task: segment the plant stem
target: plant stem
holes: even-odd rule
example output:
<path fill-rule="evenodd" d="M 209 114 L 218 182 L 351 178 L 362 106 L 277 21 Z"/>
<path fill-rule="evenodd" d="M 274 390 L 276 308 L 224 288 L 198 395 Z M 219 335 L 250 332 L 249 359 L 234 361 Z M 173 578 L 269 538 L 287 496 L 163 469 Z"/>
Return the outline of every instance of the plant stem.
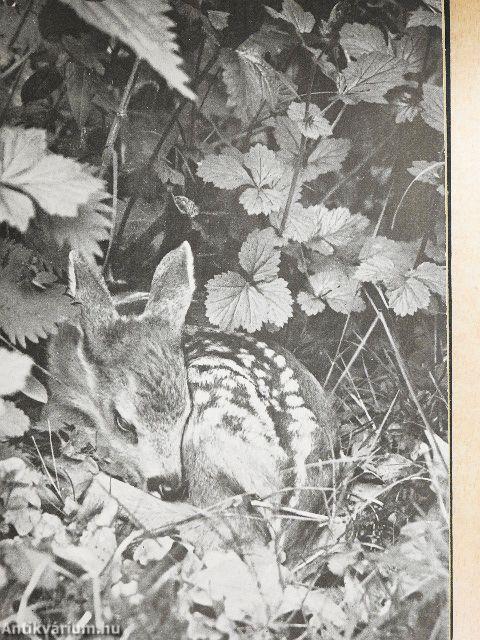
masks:
<path fill-rule="evenodd" d="M 136 57 L 133 67 L 123 93 L 121 101 L 112 124 L 110 128 L 102 158 L 102 165 L 99 174 L 99 178 L 103 177 L 112 158 L 113 149 L 120 130 L 122 120 L 126 117 L 128 105 L 129 104 L 136 75 L 140 64 L 140 59 Z"/>
<path fill-rule="evenodd" d="M 173 128 L 180 114 L 188 102 L 188 98 L 182 97 L 178 105 L 172 114 L 165 127 L 155 147 L 150 156 L 138 173 L 138 178 L 135 185 L 134 191 L 126 207 L 118 226 L 118 232 L 112 236 L 112 245 L 109 257 L 109 261 L 105 260 L 103 267 L 104 274 L 108 270 L 108 266 L 113 250 L 119 243 L 129 217 L 140 196 L 144 181 L 145 176 L 149 174 L 165 141 Z M 193 85 L 194 90 L 202 82 L 218 59 L 219 52 L 217 51 L 212 57 L 206 65 L 196 81 Z"/>
<path fill-rule="evenodd" d="M 410 396 L 419 414 L 424 425 L 426 435 L 430 445 L 436 452 L 443 465 L 448 475 L 448 467 L 447 463 L 444 459 L 436 440 L 436 436 L 416 395 L 407 365 L 402 355 L 396 339 L 387 321 L 383 312 L 378 308 L 366 289 L 364 287 L 364 292 L 382 325 L 395 355 L 396 361 Z"/>
<path fill-rule="evenodd" d="M 12 48 L 17 39 L 21 32 L 29 15 L 32 11 L 35 0 L 30 0 L 30 1 L 25 10 L 15 31 L 10 40 L 8 44 L 8 48 Z"/>
<path fill-rule="evenodd" d="M 297 185 L 298 179 L 303 163 L 306 148 L 307 138 L 302 134 L 299 152 L 296 162 L 285 207 L 279 228 L 280 236 L 284 233 L 293 199 L 294 193 Z M 309 87 L 306 99 L 305 114 L 304 120 L 307 121 L 311 99 L 311 95 L 315 78 L 316 68 L 315 64 L 312 60 L 311 67 L 311 74 Z"/>
<path fill-rule="evenodd" d="M 385 146 L 389 143 L 392 138 L 396 135 L 396 132 L 393 132 L 378 145 L 373 149 L 371 153 L 364 158 L 346 175 L 335 185 L 326 193 L 321 203 L 323 204 L 344 184 L 367 164 L 368 164 L 373 157 Z"/>

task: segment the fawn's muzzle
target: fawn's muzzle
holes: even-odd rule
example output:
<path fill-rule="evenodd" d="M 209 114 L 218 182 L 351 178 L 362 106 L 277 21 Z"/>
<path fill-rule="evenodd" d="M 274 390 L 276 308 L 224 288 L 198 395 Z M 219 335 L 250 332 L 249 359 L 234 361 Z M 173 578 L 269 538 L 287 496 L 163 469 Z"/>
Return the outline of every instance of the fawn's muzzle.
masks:
<path fill-rule="evenodd" d="M 167 501 L 171 501 L 178 500 L 184 497 L 185 487 L 180 478 L 168 478 L 168 479 L 158 476 L 147 478 L 146 485 L 147 491 L 152 492 L 158 492 L 162 498 Z"/>

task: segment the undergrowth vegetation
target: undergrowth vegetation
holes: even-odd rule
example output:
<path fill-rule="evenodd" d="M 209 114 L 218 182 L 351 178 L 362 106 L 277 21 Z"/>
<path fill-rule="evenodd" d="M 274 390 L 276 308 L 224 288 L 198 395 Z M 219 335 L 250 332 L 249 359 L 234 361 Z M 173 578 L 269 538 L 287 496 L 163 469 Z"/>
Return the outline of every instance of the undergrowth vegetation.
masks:
<path fill-rule="evenodd" d="M 0 627 L 26 625 L 19 637 L 77 638 L 89 624 L 123 638 L 391 640 L 441 640 L 448 634 L 448 353 L 447 348 L 442 21 L 441 0 L 252 1 L 216 0 L 21 0 L 0 5 L 0 486 Z M 100 265 L 112 292 L 119 295 L 146 290 L 160 258 L 187 239 L 194 252 L 197 287 L 188 323 L 248 332 L 285 346 L 333 393 L 342 428 L 338 470 L 326 515 L 299 512 L 281 515 L 318 523 L 314 546 L 293 566 L 276 545 L 247 552 L 234 548 L 198 552 L 189 533 L 200 522 L 236 511 L 235 501 L 195 515 L 187 505 L 170 505 L 97 473 L 104 466 L 91 441 L 73 425 L 47 425 L 39 418 L 47 397 L 46 339 L 79 311 L 67 291 L 68 254 L 71 249 Z M 269 496 L 239 496 L 253 508 L 264 509 Z"/>

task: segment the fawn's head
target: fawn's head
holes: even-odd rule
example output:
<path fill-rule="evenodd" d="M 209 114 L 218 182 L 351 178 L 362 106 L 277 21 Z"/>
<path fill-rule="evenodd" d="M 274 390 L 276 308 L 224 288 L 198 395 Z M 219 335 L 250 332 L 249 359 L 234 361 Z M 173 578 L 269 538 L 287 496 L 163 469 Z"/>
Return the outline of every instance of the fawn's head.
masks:
<path fill-rule="evenodd" d="M 70 273 L 71 289 L 80 305 L 79 334 L 76 352 L 83 378 L 84 396 L 88 396 L 88 402 L 84 403 L 90 424 L 96 429 L 97 438 L 109 452 L 111 457 L 128 468 L 131 479 L 141 486 L 152 486 L 157 483 L 165 492 L 176 489 L 181 485 L 182 473 L 181 447 L 183 431 L 190 412 L 190 404 L 186 372 L 181 345 L 181 334 L 194 289 L 193 259 L 190 247 L 186 242 L 162 259 L 155 272 L 145 310 L 141 315 L 128 317 L 119 315 L 103 279 L 81 258 L 72 255 Z"/>

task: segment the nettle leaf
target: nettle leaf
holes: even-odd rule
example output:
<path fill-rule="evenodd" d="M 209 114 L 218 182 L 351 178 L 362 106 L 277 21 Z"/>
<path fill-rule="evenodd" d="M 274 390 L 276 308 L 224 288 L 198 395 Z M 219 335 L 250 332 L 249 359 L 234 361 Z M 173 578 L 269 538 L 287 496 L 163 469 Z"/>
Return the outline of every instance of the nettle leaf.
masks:
<path fill-rule="evenodd" d="M 259 330 L 264 323 L 269 322 L 278 326 L 283 326 L 292 314 L 292 298 L 286 280 L 277 277 L 280 260 L 280 253 L 275 247 L 274 232 L 270 228 L 262 231 L 256 230 L 248 236 L 239 253 L 240 263 L 246 273 L 247 278 L 237 272 L 229 271 L 216 276 L 207 283 L 206 314 L 209 320 L 223 330 L 234 330 L 241 327 L 250 333 Z"/>
<path fill-rule="evenodd" d="M 308 247 L 315 251 L 324 255 L 332 255 L 336 249 L 347 246 L 365 230 L 369 224 L 369 219 L 360 214 L 351 214 L 347 208 L 341 207 L 330 210 L 323 206 L 317 204 L 317 216 L 316 227 L 313 233 L 306 243 Z"/>
<path fill-rule="evenodd" d="M 59 262 L 64 266 L 65 262 L 63 258 L 67 255 L 69 251 L 74 250 L 81 255 L 89 262 L 94 261 L 95 257 L 101 257 L 103 253 L 100 244 L 109 238 L 112 221 L 112 208 L 101 200 L 108 195 L 99 193 L 92 196 L 87 203 L 79 205 L 77 215 L 73 218 L 61 218 L 57 216 L 48 216 L 41 220 L 40 236 L 39 241 L 43 243 L 42 254 L 54 263 Z M 38 232 L 37 227 L 32 232 Z"/>
<path fill-rule="evenodd" d="M 428 83 L 425 83 L 422 88 L 423 90 L 423 99 L 421 103 L 421 116 L 427 124 L 441 133 L 444 134 L 443 88 L 439 86 Z"/>
<path fill-rule="evenodd" d="M 384 36 L 381 30 L 373 25 L 356 23 L 350 24 L 348 23 L 343 25 L 340 31 L 340 44 L 349 57 L 357 59 L 363 55 L 375 52 L 388 53 L 388 47 Z"/>
<path fill-rule="evenodd" d="M 21 409 L 17 408 L 13 402 L 7 401 L 0 398 L 0 442 L 12 438 L 21 437 L 30 428 L 30 421 L 28 417 Z"/>
<path fill-rule="evenodd" d="M 387 53 L 373 52 L 359 56 L 357 61 L 350 62 L 344 70 L 338 75 L 337 84 L 339 98 L 348 104 L 355 104 L 361 101 L 383 104 L 387 102 L 384 96 L 386 92 L 404 83 L 404 75 L 407 70 L 407 63 L 403 60 Z"/>
<path fill-rule="evenodd" d="M 233 189 L 242 186 L 248 186 L 240 195 L 239 200 L 249 215 L 263 214 L 267 215 L 273 211 L 278 211 L 287 199 L 292 171 L 277 159 L 275 152 L 258 143 L 246 153 L 233 155 L 225 153 L 218 155 L 208 155 L 198 166 L 197 175 L 207 182 L 211 182 L 219 188 Z"/>
<path fill-rule="evenodd" d="M 331 125 L 318 106 L 314 104 L 310 104 L 307 111 L 307 104 L 303 102 L 292 102 L 289 106 L 287 111 L 289 119 L 297 124 L 301 133 L 306 137 L 317 140 L 320 136 L 329 136 L 333 133 Z"/>
<path fill-rule="evenodd" d="M 132 48 L 139 57 L 147 60 L 152 67 L 164 78 L 169 85 L 176 89 L 187 98 L 194 99 L 196 95 L 187 87 L 188 77 L 181 67 L 182 60 L 178 53 L 178 48 L 173 30 L 175 24 L 167 14 L 171 9 L 170 3 L 166 0 L 104 0 L 100 2 L 84 2 L 84 0 L 61 0 L 66 4 L 73 8 L 80 17 L 90 24 L 114 37 L 119 39 Z"/>
<path fill-rule="evenodd" d="M 427 9 L 419 8 L 410 15 L 407 25 L 407 28 L 417 27 L 421 26 L 430 27 L 437 27 L 442 29 L 442 14 L 426 10 Z"/>
<path fill-rule="evenodd" d="M 47 151 L 46 131 L 39 129 L 24 129 L 17 127 L 3 127 L 0 132 L 0 222 L 4 221 L 22 231 L 26 230 L 30 220 L 35 214 L 34 202 L 38 203 L 47 213 L 64 217 L 73 217 L 77 215 L 78 206 L 87 202 L 94 193 L 105 190 L 103 181 L 95 177 L 83 166 L 76 161 Z"/>
<path fill-rule="evenodd" d="M 327 303 L 332 310 L 346 314 L 365 310 L 365 304 L 361 296 L 359 282 L 338 268 L 337 270 L 326 271 L 317 273 L 308 278 L 311 289 L 311 292 L 300 292 L 296 300 L 307 315 L 314 315 L 323 311 Z"/>
<path fill-rule="evenodd" d="M 295 89 L 286 76 L 279 73 L 265 60 L 263 48 L 256 44 L 252 44 L 250 38 L 233 52 L 226 52 L 220 61 L 223 67 L 223 78 L 228 94 L 227 106 L 233 107 L 237 116 L 243 121 L 248 123 L 259 114 L 263 107 L 275 110 L 281 101 L 296 94 Z"/>
<path fill-rule="evenodd" d="M 394 40 L 392 44 L 396 57 L 404 60 L 407 64 L 407 73 L 418 73 L 422 71 L 424 66 L 428 39 L 427 32 L 423 29 L 415 29 L 410 32 L 407 32 L 403 37 L 398 40 Z"/>
<path fill-rule="evenodd" d="M 431 162 L 424 160 L 413 161 L 413 165 L 406 170 L 415 177 L 417 181 L 435 186 L 442 197 L 445 193 L 444 180 L 444 162 Z"/>
<path fill-rule="evenodd" d="M 0 396 L 6 396 L 22 390 L 25 386 L 30 373 L 33 362 L 27 355 L 14 351 L 10 351 L 0 346 L 0 358 L 2 365 L 0 369 Z"/>
<path fill-rule="evenodd" d="M 304 11 L 300 5 L 294 0 L 283 0 L 282 6 L 282 10 L 280 13 L 271 8 L 266 5 L 265 9 L 273 18 L 282 20 L 291 23 L 299 33 L 310 33 L 315 25 L 315 19 L 312 13 Z"/>
<path fill-rule="evenodd" d="M 40 287 L 34 283 L 43 272 L 32 273 L 32 253 L 21 245 L 4 242 L 0 249 L 1 262 L 0 271 L 0 327 L 12 342 L 18 342 L 21 346 L 26 347 L 26 338 L 37 343 L 39 338 L 46 338 L 48 334 L 55 333 L 59 323 L 74 317 L 76 313 L 76 309 L 70 297 L 66 295 L 66 287 L 58 283 L 44 284 Z"/>

